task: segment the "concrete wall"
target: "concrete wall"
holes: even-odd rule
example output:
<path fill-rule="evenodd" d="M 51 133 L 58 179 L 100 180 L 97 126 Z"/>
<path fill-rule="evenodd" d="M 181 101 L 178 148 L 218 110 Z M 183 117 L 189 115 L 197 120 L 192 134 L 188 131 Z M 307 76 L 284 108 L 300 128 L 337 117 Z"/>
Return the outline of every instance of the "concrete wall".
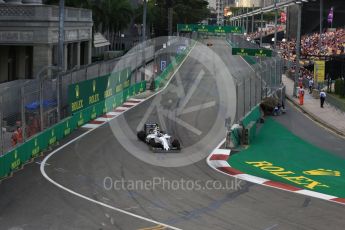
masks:
<path fill-rule="evenodd" d="M 51 66 L 52 64 L 52 46 L 48 44 L 44 44 L 46 45 L 40 45 L 34 46 L 33 55 L 34 59 L 33 60 L 33 68 L 34 78 L 36 78 L 36 77 L 39 72 L 43 68 L 47 66 Z"/>
<path fill-rule="evenodd" d="M 10 47 L 16 46 L 16 79 L 21 79 L 27 77 L 25 73 L 25 67 L 26 51 L 24 46 L 33 46 L 33 64 L 32 69 L 34 78 L 42 68 L 49 66 L 53 64 L 53 52 L 52 47 L 57 45 L 59 32 L 58 14 L 59 10 L 58 6 L 46 5 L 38 5 L 43 1 L 35 0 L 6 0 L 6 4 L 0 4 L 0 43 L 1 47 Z M 73 8 L 67 7 L 65 11 L 65 29 L 64 34 L 65 40 L 65 44 L 71 44 L 69 50 L 65 49 L 65 55 L 70 54 L 69 61 L 65 63 L 65 69 L 69 66 L 72 68 L 80 65 L 80 42 L 88 42 L 88 47 L 92 42 L 92 28 L 93 24 L 92 17 L 92 11 L 83 9 Z M 5 52 L 1 52 L 0 57 L 0 82 L 8 80 L 8 74 L 7 65 L 8 59 Z M 82 63 L 87 64 L 91 64 L 91 52 L 89 52 L 90 46 L 84 53 L 86 60 Z"/>

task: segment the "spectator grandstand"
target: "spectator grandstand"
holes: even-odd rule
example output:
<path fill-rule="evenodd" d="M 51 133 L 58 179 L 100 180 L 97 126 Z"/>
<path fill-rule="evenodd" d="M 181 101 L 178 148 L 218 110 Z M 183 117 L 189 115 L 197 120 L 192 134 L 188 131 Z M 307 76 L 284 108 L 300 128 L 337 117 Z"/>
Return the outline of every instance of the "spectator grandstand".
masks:
<path fill-rule="evenodd" d="M 345 29 L 340 28 L 336 30 L 331 30 L 321 34 L 321 42 L 323 48 L 319 49 L 319 43 L 320 35 L 317 33 L 312 34 L 303 36 L 301 40 L 301 56 L 303 57 L 314 56 L 318 57 L 323 56 L 330 56 L 345 55 Z M 296 55 L 295 48 L 296 50 L 296 44 L 295 39 L 291 41 L 283 42 L 280 43 L 279 48 L 281 52 L 282 57 L 287 60 L 295 61 Z"/>

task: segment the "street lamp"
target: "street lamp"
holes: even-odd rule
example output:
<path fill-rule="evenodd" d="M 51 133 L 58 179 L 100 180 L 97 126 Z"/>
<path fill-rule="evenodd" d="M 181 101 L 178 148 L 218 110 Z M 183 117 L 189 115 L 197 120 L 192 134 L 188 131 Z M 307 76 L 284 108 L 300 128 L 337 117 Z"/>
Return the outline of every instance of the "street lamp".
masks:
<path fill-rule="evenodd" d="M 58 66 L 62 69 L 60 70 L 64 70 L 64 42 L 65 38 L 64 29 L 65 11 L 65 0 L 59 0 L 59 30 L 58 47 L 59 45 L 58 54 Z"/>
<path fill-rule="evenodd" d="M 275 7 L 275 23 L 274 38 L 274 49 L 276 52 L 277 48 L 277 25 L 278 15 L 277 0 L 275 0 L 275 5 L 274 3 Z"/>
<path fill-rule="evenodd" d="M 293 95 L 296 96 L 297 96 L 296 87 L 297 89 L 298 84 L 297 84 L 299 76 L 300 64 L 300 54 L 301 48 L 300 50 L 301 40 L 301 21 L 302 7 L 303 3 L 302 0 L 298 0 L 300 1 L 296 1 L 298 8 L 298 20 L 297 27 L 296 46 L 296 62 L 295 77 Z"/>
<path fill-rule="evenodd" d="M 142 56 L 144 72 L 141 77 L 141 81 L 145 80 L 145 71 L 146 67 L 145 52 L 145 46 L 144 44 L 146 40 L 146 26 L 147 20 L 146 22 L 147 16 L 147 0 L 143 0 L 143 21 L 142 38 L 142 45 L 141 43 L 142 51 Z"/>
<path fill-rule="evenodd" d="M 142 42 L 145 42 L 146 40 L 146 28 L 147 20 L 146 22 L 147 16 L 147 0 L 143 0 L 143 23 L 142 38 Z"/>

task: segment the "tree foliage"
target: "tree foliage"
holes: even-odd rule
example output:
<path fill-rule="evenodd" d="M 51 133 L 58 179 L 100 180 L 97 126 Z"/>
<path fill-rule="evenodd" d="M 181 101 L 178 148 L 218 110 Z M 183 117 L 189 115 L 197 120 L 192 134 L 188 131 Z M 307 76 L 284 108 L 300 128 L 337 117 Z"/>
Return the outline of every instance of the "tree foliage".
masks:
<path fill-rule="evenodd" d="M 72 7 L 79 7 L 84 8 L 91 9 L 93 13 L 93 19 L 96 31 L 99 31 L 105 34 L 109 41 L 113 44 L 116 35 L 128 27 L 131 22 L 134 15 L 134 10 L 132 6 L 128 0 L 66 0 L 65 5 Z M 50 4 L 58 4 L 59 0 L 48 0 L 47 3 Z"/>
<path fill-rule="evenodd" d="M 147 4 L 147 22 L 151 29 L 153 29 L 156 36 L 163 36 L 168 34 L 168 9 L 171 8 L 173 9 L 173 29 L 176 29 L 176 25 L 179 23 L 199 23 L 203 20 L 207 19 L 210 14 L 208 7 L 208 2 L 204 0 L 187 0 L 189 1 L 181 0 L 149 0 Z M 135 22 L 138 24 L 142 24 L 143 12 L 143 7 L 141 4 L 136 11 L 135 16 L 136 14 Z"/>

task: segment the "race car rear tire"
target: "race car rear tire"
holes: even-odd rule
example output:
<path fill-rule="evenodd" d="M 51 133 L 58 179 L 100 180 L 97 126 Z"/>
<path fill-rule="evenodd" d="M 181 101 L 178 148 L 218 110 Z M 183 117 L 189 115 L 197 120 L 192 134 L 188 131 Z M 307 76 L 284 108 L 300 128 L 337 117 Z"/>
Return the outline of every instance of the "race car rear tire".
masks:
<path fill-rule="evenodd" d="M 146 141 L 146 135 L 145 131 L 139 131 L 137 134 L 138 139 L 144 142 Z"/>
<path fill-rule="evenodd" d="M 173 147 L 177 149 L 178 150 L 182 149 L 181 148 L 180 142 L 176 139 L 174 139 L 171 144 L 172 146 Z"/>

